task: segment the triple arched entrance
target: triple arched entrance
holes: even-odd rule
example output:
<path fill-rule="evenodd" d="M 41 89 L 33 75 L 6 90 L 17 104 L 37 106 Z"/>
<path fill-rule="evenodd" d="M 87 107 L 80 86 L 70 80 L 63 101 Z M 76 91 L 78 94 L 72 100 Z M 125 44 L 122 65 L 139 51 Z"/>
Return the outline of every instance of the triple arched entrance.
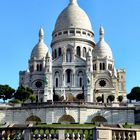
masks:
<path fill-rule="evenodd" d="M 64 124 L 68 124 L 75 123 L 75 119 L 70 115 L 63 115 L 63 116 L 59 118 L 58 123 Z M 95 116 L 91 121 L 92 123 L 97 124 L 106 124 L 107 123 L 107 119 L 102 116 Z M 36 124 L 37 123 L 41 123 L 41 119 L 38 117 L 33 115 L 29 117 L 26 119 L 26 124 L 30 124 L 31 123 Z"/>

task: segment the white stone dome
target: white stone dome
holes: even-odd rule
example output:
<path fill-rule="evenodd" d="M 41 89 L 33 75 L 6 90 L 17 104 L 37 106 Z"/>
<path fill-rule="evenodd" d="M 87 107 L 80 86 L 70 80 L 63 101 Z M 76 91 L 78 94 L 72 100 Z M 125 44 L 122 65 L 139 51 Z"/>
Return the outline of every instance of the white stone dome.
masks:
<path fill-rule="evenodd" d="M 48 53 L 48 48 L 46 44 L 44 42 L 44 32 L 42 28 L 41 28 L 39 32 L 39 41 L 35 46 L 32 51 L 31 56 L 31 58 L 41 59 L 46 57 L 47 51 Z"/>
<path fill-rule="evenodd" d="M 87 30 L 92 31 L 92 26 L 88 16 L 87 15 L 78 5 L 76 0 L 70 0 L 70 2 L 68 6 L 64 9 L 58 17 L 57 21 L 56 22 L 54 31 L 58 31 L 70 28 L 79 28 Z"/>
<path fill-rule="evenodd" d="M 113 56 L 112 51 L 110 47 L 106 42 L 104 39 L 104 30 L 102 26 L 100 29 L 100 39 L 98 43 L 96 44 L 95 49 L 95 55 L 98 57 L 102 58 L 106 57 L 112 59 L 113 59 Z"/>

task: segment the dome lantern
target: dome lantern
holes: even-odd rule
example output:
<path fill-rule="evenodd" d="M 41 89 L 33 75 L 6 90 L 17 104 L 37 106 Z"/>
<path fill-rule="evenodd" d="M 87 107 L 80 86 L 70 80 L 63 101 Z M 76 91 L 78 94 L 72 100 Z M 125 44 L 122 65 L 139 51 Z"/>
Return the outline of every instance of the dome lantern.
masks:
<path fill-rule="evenodd" d="M 39 33 L 39 41 L 44 41 L 44 32 L 43 28 L 40 28 Z"/>
<path fill-rule="evenodd" d="M 100 38 L 100 40 L 104 39 L 104 29 L 101 25 L 99 32 Z"/>
<path fill-rule="evenodd" d="M 70 0 L 70 4 L 73 4 L 78 5 L 77 2 L 77 0 Z"/>

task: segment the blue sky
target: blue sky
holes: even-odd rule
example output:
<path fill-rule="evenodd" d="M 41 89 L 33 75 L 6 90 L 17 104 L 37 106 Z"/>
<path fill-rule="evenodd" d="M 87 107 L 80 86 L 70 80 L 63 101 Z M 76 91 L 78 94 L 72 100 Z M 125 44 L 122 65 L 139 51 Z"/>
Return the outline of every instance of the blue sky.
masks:
<path fill-rule="evenodd" d="M 0 54 L 0 84 L 8 84 L 12 87 L 17 89 L 19 79 L 18 75 L 20 70 L 25 70 L 28 66 L 28 60 L 30 56 L 33 47 L 38 41 L 38 31 L 40 27 L 43 27 L 45 31 L 45 41 L 48 46 L 50 46 L 51 40 L 51 34 L 54 28 L 55 22 L 58 16 L 62 10 L 66 7 L 70 0 L 1 0 L 0 5 Z M 112 49 L 115 61 L 116 68 L 126 68 L 126 76 L 127 92 L 130 92 L 131 88 L 135 86 L 140 86 L 140 69 L 139 71 L 140 65 L 140 0 L 77 0 L 82 9 L 84 9 L 88 15 L 91 21 L 95 35 L 95 41 L 97 42 L 99 37 L 98 32 L 100 25 L 103 25 L 105 29 L 105 38 L 108 43 Z"/>

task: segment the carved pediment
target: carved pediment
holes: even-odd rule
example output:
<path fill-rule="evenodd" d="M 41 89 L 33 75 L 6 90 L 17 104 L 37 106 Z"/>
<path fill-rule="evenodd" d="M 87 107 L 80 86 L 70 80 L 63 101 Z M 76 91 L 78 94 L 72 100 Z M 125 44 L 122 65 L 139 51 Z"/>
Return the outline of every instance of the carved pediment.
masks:
<path fill-rule="evenodd" d="M 53 66 L 59 66 L 60 65 L 61 67 L 63 60 L 61 55 L 59 58 L 53 60 Z"/>
<path fill-rule="evenodd" d="M 75 56 L 75 63 L 78 64 L 83 65 L 81 64 L 85 65 L 86 64 L 86 60 L 83 59 L 77 56 Z"/>

